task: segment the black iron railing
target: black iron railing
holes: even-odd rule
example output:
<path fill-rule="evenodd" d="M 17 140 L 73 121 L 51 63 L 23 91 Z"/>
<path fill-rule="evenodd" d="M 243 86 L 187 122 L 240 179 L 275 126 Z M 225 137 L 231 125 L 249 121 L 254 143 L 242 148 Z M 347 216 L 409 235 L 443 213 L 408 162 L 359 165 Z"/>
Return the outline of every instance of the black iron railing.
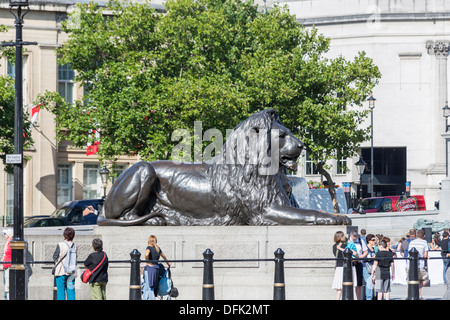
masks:
<path fill-rule="evenodd" d="M 332 261 L 343 260 L 343 275 L 342 300 L 353 300 L 353 276 L 352 269 L 354 261 L 362 260 L 367 261 L 375 258 L 353 258 L 351 249 L 346 249 L 343 254 L 343 258 L 284 258 L 284 251 L 279 248 L 274 252 L 274 258 L 258 259 L 214 259 L 214 253 L 208 248 L 203 254 L 203 259 L 179 260 L 165 260 L 165 262 L 176 263 L 203 263 L 203 273 L 202 296 L 202 300 L 214 300 L 214 263 L 223 262 L 252 262 L 271 261 L 275 263 L 273 291 L 273 300 L 285 300 L 285 288 L 284 263 L 290 261 Z M 161 261 L 147 260 L 140 260 L 141 254 L 136 248 L 130 254 L 130 259 L 124 260 L 109 260 L 109 263 L 130 263 L 130 275 L 129 300 L 141 300 L 141 280 L 140 276 L 141 268 L 141 263 L 157 263 Z M 425 258 L 419 258 L 417 249 L 413 248 L 409 253 L 409 258 L 392 258 L 396 260 L 400 259 L 409 260 L 408 289 L 408 293 L 407 300 L 419 300 L 419 270 L 418 261 Z M 27 261 L 26 264 L 46 264 L 53 265 L 55 261 Z M 449 259 L 440 257 L 430 257 L 427 259 Z M 54 299 L 56 299 L 56 285 L 54 291 Z M 10 264 L 11 262 L 0 262 L 0 264 Z M 84 261 L 77 261 L 81 264 Z"/>

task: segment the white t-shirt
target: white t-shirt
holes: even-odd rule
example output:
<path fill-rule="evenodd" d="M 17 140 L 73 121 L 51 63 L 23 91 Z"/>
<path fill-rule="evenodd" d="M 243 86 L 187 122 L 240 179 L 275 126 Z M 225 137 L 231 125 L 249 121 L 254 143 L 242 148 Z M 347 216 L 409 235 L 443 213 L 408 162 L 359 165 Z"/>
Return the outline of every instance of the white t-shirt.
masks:
<path fill-rule="evenodd" d="M 368 250 L 367 246 L 364 240 L 360 239 L 360 238 L 355 241 L 352 241 L 350 236 L 350 241 L 354 243 L 357 249 L 358 250 L 356 250 L 359 257 L 366 251 Z M 358 260 L 358 262 L 362 262 L 360 261 Z"/>
<path fill-rule="evenodd" d="M 426 252 L 428 252 L 428 244 L 426 240 L 417 238 L 411 241 L 408 247 L 408 252 L 410 252 L 414 247 L 418 252 L 418 257 L 421 258 L 423 258 L 424 257 Z M 420 268 L 424 268 L 424 261 L 425 260 L 421 259 L 418 262 L 418 267 Z"/>

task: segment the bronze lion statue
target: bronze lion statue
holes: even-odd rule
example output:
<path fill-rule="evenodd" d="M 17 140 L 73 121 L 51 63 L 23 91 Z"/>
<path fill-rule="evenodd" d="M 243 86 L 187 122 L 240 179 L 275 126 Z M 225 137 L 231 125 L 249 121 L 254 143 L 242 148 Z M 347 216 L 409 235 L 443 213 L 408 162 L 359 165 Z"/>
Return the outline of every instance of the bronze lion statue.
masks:
<path fill-rule="evenodd" d="M 220 154 L 210 160 L 199 163 L 179 163 L 171 161 L 138 162 L 121 174 L 115 182 L 106 199 L 97 225 L 198 225 L 202 226 L 221 225 L 304 225 L 351 224 L 351 220 L 344 215 L 299 208 L 291 192 L 291 187 L 285 172 L 286 168 L 297 171 L 297 160 L 304 147 L 303 143 L 281 124 L 277 110 L 268 109 L 254 114 L 236 126 L 227 139 Z"/>

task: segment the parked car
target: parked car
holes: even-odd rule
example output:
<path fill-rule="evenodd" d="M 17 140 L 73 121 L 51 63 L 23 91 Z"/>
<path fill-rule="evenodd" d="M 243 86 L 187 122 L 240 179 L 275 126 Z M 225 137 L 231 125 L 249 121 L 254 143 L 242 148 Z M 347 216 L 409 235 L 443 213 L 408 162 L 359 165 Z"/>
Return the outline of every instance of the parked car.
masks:
<path fill-rule="evenodd" d="M 408 196 L 402 195 L 400 196 L 389 196 L 368 198 L 364 198 L 361 204 L 363 209 L 365 213 L 380 212 L 394 212 L 417 211 L 422 211 L 426 210 L 426 206 L 425 201 L 423 195 L 418 195 Z M 359 213 L 359 205 L 358 208 L 352 211 L 352 213 Z"/>
<path fill-rule="evenodd" d="M 80 200 L 65 202 L 52 213 L 50 217 L 64 220 L 67 225 L 75 225 L 92 224 L 96 224 L 97 217 L 92 221 L 86 221 L 83 217 L 83 212 L 88 206 L 92 206 L 94 208 L 96 217 L 100 213 L 104 203 L 104 199 L 93 199 L 89 200 Z"/>
<path fill-rule="evenodd" d="M 80 200 L 65 202 L 60 206 L 49 216 L 34 216 L 27 218 L 24 224 L 24 228 L 45 227 L 69 226 L 80 225 L 90 225 L 95 224 L 99 213 L 100 213 L 103 206 L 104 200 L 102 199 L 94 199 L 92 200 Z M 95 219 L 89 220 L 83 218 L 83 212 L 88 206 L 92 206 L 94 210 L 94 214 L 96 215 Z"/>
<path fill-rule="evenodd" d="M 45 227 L 53 227 L 66 226 L 67 224 L 64 220 L 56 218 L 51 218 L 47 216 L 48 217 L 31 217 L 27 219 L 24 223 L 24 228 Z"/>

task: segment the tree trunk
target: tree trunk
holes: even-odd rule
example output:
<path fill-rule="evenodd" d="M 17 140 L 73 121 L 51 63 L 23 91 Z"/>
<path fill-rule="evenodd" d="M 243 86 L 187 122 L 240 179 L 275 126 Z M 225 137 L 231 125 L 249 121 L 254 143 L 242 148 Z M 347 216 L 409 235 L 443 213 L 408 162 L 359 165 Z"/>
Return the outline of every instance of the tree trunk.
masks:
<path fill-rule="evenodd" d="M 340 213 L 339 206 L 337 199 L 336 191 L 335 189 L 335 185 L 332 179 L 330 174 L 324 169 L 321 163 L 317 164 L 317 168 L 320 174 L 323 175 L 328 183 L 328 190 L 332 200 L 332 203 L 334 210 L 335 213 Z"/>

